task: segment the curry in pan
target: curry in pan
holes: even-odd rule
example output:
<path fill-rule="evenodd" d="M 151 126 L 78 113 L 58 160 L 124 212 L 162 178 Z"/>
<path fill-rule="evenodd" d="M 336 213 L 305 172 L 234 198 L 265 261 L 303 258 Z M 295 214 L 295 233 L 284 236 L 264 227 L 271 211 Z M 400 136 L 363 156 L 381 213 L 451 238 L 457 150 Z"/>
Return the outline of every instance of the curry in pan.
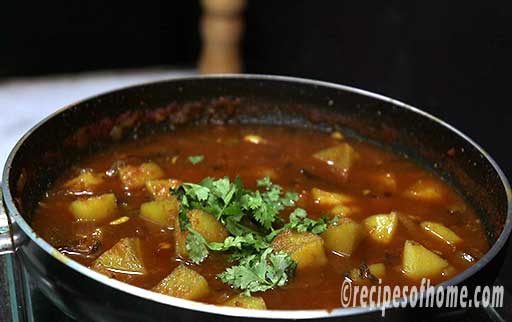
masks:
<path fill-rule="evenodd" d="M 96 271 L 118 280 L 167 295 L 214 304 L 257 309 L 332 309 L 340 306 L 339 298 L 340 286 L 345 279 L 357 284 L 418 285 L 423 276 L 439 284 L 469 267 L 489 249 L 484 230 L 476 213 L 457 192 L 440 178 L 401 155 L 395 154 L 368 143 L 345 137 L 342 133 L 284 126 L 240 125 L 208 125 L 199 127 L 184 126 L 171 132 L 135 139 L 101 151 L 80 161 L 66 171 L 53 185 L 41 202 L 33 220 L 34 230 L 64 254 Z"/>

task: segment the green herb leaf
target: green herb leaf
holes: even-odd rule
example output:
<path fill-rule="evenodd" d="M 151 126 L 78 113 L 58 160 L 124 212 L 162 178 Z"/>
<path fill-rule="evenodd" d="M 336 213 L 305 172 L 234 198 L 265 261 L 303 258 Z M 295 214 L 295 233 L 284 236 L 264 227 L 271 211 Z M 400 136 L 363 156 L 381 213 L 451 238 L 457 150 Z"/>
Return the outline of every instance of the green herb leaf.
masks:
<path fill-rule="evenodd" d="M 261 236 L 250 233 L 240 236 L 230 236 L 225 239 L 222 243 L 209 243 L 208 246 L 211 250 L 220 251 L 237 250 L 241 250 L 245 248 L 251 248 L 258 252 L 269 247 L 269 245 Z"/>
<path fill-rule="evenodd" d="M 232 182 L 226 177 L 221 179 L 205 178 L 199 183 L 184 183 L 178 188 L 170 191 L 180 202 L 179 218 L 181 231 L 188 231 L 186 242 L 186 248 L 191 261 L 197 264 L 205 260 L 210 251 L 223 252 L 228 252 L 231 260 L 238 261 L 238 265 L 229 268 L 219 276 L 224 282 L 248 292 L 261 291 L 283 285 L 287 282 L 296 265 L 286 253 L 271 253 L 269 234 L 275 236 L 284 227 L 292 226 L 296 229 L 313 229 L 319 232 L 321 227 L 314 221 L 309 222 L 304 210 L 296 209 L 290 217 L 290 222 L 280 229 L 275 230 L 274 225 L 282 222 L 279 212 L 285 208 L 293 206 L 298 198 L 298 194 L 293 192 L 283 193 L 283 188 L 271 182 L 269 177 L 257 181 L 258 187 L 264 188 L 264 191 L 245 189 L 239 177 Z M 210 243 L 198 232 L 191 227 L 187 214 L 192 209 L 202 210 L 214 216 L 225 225 L 230 234 L 223 242 L 214 242 Z"/>
<path fill-rule="evenodd" d="M 272 183 L 269 176 L 267 176 L 262 179 L 258 179 L 257 182 L 257 186 L 260 187 L 269 187 L 273 184 Z"/>
<path fill-rule="evenodd" d="M 327 228 L 328 224 L 332 224 L 338 221 L 338 217 L 336 215 L 331 221 L 325 216 L 317 220 L 307 217 L 307 213 L 304 209 L 300 208 L 296 208 L 289 216 L 289 222 L 279 229 L 275 230 L 266 236 L 267 242 L 271 242 L 279 233 L 286 229 L 290 229 L 295 230 L 299 232 L 310 232 L 316 234 L 320 234 L 324 232 Z"/>
<path fill-rule="evenodd" d="M 262 292 L 277 287 L 285 285 L 294 273 L 297 264 L 291 259 L 289 255 L 283 252 L 273 253 L 273 248 L 268 248 L 259 255 L 252 255 L 245 258 L 240 261 L 239 265 L 232 266 L 218 276 L 223 282 L 228 284 L 235 288 L 243 290 L 245 294 L 250 295 L 251 292 Z"/>
<path fill-rule="evenodd" d="M 193 229 L 189 228 L 189 233 L 186 239 L 186 248 L 189 256 L 192 261 L 196 264 L 200 263 L 206 259 L 208 255 L 207 242 L 202 235 Z"/>
<path fill-rule="evenodd" d="M 204 160 L 204 156 L 202 155 L 196 155 L 194 156 L 189 156 L 188 159 L 193 165 L 195 165 L 202 162 Z"/>

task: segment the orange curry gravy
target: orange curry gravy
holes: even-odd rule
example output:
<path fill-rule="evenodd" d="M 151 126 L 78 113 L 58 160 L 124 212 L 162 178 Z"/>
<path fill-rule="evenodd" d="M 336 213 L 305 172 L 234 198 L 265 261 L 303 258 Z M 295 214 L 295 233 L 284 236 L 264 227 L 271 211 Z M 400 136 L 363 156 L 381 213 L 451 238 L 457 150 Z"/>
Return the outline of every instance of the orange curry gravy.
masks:
<path fill-rule="evenodd" d="M 122 280 L 139 287 L 151 289 L 181 263 L 187 262 L 175 255 L 172 230 L 162 228 L 138 217 L 140 204 L 152 199 L 145 188 L 125 189 L 116 171 L 119 166 L 139 164 L 150 161 L 159 165 L 165 173 L 165 177 L 196 183 L 208 176 L 216 178 L 240 176 L 247 188 L 256 189 L 256 180 L 269 175 L 274 183 L 281 185 L 285 191 L 296 191 L 301 195 L 297 205 L 307 210 L 308 216 L 317 218 L 330 213 L 331 207 L 321 206 L 311 195 L 312 187 L 348 195 L 352 198 L 347 216 L 359 223 L 371 215 L 395 212 L 400 216 L 396 231 L 388 245 L 367 237 L 357 247 L 350 257 L 326 251 L 328 262 L 324 267 L 298 272 L 285 287 L 254 294 L 264 299 L 268 309 L 294 309 L 335 308 L 340 306 L 340 287 L 346 273 L 362 264 L 382 263 L 387 267 L 383 285 L 418 285 L 420 281 L 407 278 L 402 271 L 402 254 L 406 240 L 413 240 L 440 255 L 450 263 L 452 269 L 433 278 L 433 284 L 447 279 L 470 266 L 487 251 L 488 247 L 482 226 L 475 212 L 459 195 L 440 179 L 403 157 L 386 151 L 369 144 L 346 138 L 341 135 L 301 128 L 249 125 L 211 125 L 201 127 L 185 127 L 172 132 L 138 139 L 102 151 L 74 165 L 55 182 L 34 216 L 33 227 L 41 236 L 68 256 L 86 266 L 124 237 L 137 237 L 141 240 L 142 256 L 147 273 L 141 276 L 132 276 Z M 118 209 L 115 215 L 107 220 L 92 222 L 76 221 L 70 212 L 69 205 L 72 200 L 106 193 L 114 193 L 117 199 Z M 187 264 L 206 278 L 212 292 L 200 301 L 218 304 L 240 292 L 223 283 L 215 276 L 233 264 L 226 261 L 225 254 L 210 252 L 208 259 L 200 265 Z M 327 163 L 320 162 L 311 156 L 320 150 L 334 146 L 347 141 L 360 156 L 345 174 L 334 173 Z M 64 184 L 85 170 L 104 175 L 103 183 L 90 191 L 70 191 Z M 438 222 L 448 227 L 462 239 L 455 246 L 426 232 L 419 224 L 424 221 Z M 429 199 L 416 198 L 406 192 L 419 182 L 427 182 L 435 187 L 437 198 Z M 84 252 L 79 242 L 99 228 L 102 234 L 101 243 L 91 246 Z M 196 155 L 204 155 L 204 161 L 194 165 L 187 158 Z M 123 216 L 131 218 L 126 223 L 109 225 L 112 220 Z M 258 144 L 243 139 L 248 135 L 257 135 L 262 139 Z M 286 219 L 293 207 L 280 212 Z"/>

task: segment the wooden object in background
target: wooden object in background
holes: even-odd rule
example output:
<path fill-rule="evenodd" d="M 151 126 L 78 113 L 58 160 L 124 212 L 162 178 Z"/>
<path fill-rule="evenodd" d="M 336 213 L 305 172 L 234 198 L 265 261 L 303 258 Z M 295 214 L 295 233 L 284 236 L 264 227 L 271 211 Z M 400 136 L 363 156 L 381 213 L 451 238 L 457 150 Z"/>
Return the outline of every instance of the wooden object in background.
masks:
<path fill-rule="evenodd" d="M 204 74 L 219 73 L 238 73 L 242 72 L 242 64 L 240 50 L 240 42 L 243 33 L 244 25 L 242 14 L 246 4 L 246 0 L 202 0 L 203 15 L 200 22 L 200 28 L 202 39 L 202 48 L 199 61 L 199 71 Z"/>

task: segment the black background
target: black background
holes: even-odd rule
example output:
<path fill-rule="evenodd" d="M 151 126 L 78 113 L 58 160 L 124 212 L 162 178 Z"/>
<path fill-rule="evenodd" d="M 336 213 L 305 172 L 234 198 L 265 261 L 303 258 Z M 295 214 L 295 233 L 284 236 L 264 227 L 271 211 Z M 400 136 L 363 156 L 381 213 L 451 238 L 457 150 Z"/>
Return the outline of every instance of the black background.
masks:
<path fill-rule="evenodd" d="M 282 0 L 276 1 L 250 0 L 246 12 L 246 32 L 242 46 L 246 72 L 292 75 L 337 82 L 362 88 L 396 98 L 426 110 L 446 120 L 471 136 L 494 156 L 508 173 L 512 174 L 508 126 L 512 123 L 512 112 L 509 101 L 512 48 L 512 6 L 510 1 L 302 1 Z M 185 67 L 195 67 L 200 47 L 198 28 L 200 9 L 198 1 L 167 1 L 124 2 L 90 1 L 3 2 L 0 8 L 0 77 L 163 65 Z"/>

